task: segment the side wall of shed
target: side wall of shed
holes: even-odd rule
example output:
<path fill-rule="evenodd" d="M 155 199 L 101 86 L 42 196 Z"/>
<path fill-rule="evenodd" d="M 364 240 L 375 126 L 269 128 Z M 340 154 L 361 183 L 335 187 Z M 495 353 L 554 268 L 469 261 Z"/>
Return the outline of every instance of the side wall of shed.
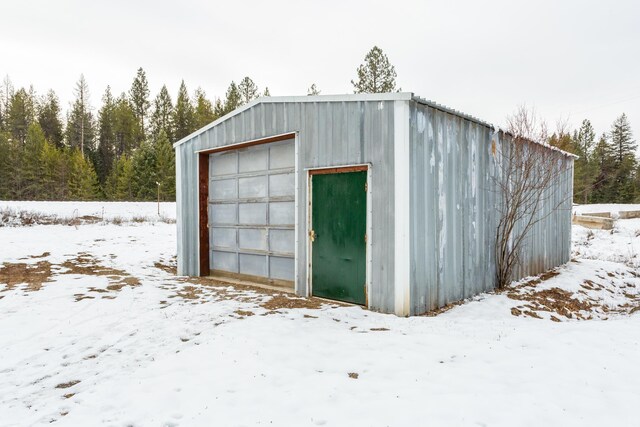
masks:
<path fill-rule="evenodd" d="M 511 142 L 503 133 L 495 133 L 487 125 L 426 105 L 411 101 L 409 122 L 410 132 L 410 205 L 411 251 L 410 270 L 411 292 L 411 314 L 421 314 L 459 300 L 493 289 L 495 285 L 495 234 L 498 221 L 498 204 L 500 200 L 495 179 L 498 168 L 495 151 L 492 147 L 492 137 L 498 144 Z M 561 187 L 554 197 L 565 198 L 561 208 L 550 213 L 550 202 L 539 212 L 544 218 L 531 230 L 523 248 L 522 265 L 515 273 L 516 278 L 538 274 L 568 261 L 570 255 L 572 168 L 568 168 L 563 178 Z M 565 155 L 554 152 L 558 157 Z"/>
<path fill-rule="evenodd" d="M 371 164 L 372 208 L 372 252 L 370 308 L 386 312 L 394 311 L 394 121 L 394 101 L 278 102 L 265 101 L 235 115 L 176 147 L 179 166 L 175 169 L 178 176 L 178 273 L 184 275 L 198 275 L 198 196 L 197 151 L 219 147 L 292 132 L 298 132 L 297 163 L 298 170 L 297 213 L 298 226 L 297 235 L 298 247 L 296 293 L 306 295 L 308 230 L 307 225 L 307 169 L 312 168 L 365 164 Z"/>

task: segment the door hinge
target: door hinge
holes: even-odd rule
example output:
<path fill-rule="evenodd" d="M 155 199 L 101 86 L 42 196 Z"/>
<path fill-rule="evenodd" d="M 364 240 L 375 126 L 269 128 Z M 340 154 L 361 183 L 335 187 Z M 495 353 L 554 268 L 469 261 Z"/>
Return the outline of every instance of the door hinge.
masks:
<path fill-rule="evenodd" d="M 364 191 L 367 192 L 368 190 L 368 182 L 365 182 L 364 187 Z"/>
<path fill-rule="evenodd" d="M 367 243 L 368 237 L 366 233 L 365 232 L 364 239 L 365 243 Z"/>

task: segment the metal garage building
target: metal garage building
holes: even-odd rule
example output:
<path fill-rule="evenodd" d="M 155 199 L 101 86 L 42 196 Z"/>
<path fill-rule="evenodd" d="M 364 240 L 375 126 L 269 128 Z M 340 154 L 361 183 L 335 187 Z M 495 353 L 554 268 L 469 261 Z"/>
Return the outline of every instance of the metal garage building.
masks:
<path fill-rule="evenodd" d="M 452 302 L 495 288 L 494 249 L 497 198 L 491 176 L 497 170 L 491 144 L 511 143 L 507 135 L 476 119 L 406 93 L 327 96 L 275 97 L 259 98 L 175 143 L 176 157 L 178 250 L 178 274 L 183 275 L 212 275 L 293 288 L 298 295 L 313 295 L 361 304 L 375 310 L 403 315 L 420 314 Z M 573 158 L 559 151 L 551 152 L 559 161 L 572 162 L 556 192 L 565 202 L 536 225 L 525 248 L 523 267 L 516 273 L 520 277 L 539 273 L 569 261 Z"/>

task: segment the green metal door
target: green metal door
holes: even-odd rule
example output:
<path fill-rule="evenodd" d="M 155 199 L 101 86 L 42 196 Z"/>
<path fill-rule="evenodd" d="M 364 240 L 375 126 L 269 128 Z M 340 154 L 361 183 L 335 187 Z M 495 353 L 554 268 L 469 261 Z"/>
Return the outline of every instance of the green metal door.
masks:
<path fill-rule="evenodd" d="M 321 174 L 312 175 L 312 229 L 310 237 L 312 241 L 312 293 L 316 296 L 364 305 L 366 301 L 365 289 L 366 285 L 366 195 L 367 171 Z"/>

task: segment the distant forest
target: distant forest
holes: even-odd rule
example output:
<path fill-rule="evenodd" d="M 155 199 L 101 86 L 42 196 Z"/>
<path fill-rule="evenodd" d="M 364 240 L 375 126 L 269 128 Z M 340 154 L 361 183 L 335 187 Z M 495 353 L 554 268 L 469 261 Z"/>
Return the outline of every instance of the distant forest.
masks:
<path fill-rule="evenodd" d="M 32 87 L 15 90 L 8 76 L 3 82 L 0 103 L 0 199 L 25 200 L 154 200 L 158 197 L 165 201 L 175 201 L 175 160 L 172 143 L 257 97 L 261 95 L 269 95 L 268 89 L 261 93 L 249 76 L 242 79 L 239 84 L 232 82 L 224 98 L 211 102 L 200 88 L 189 94 L 186 84 L 182 82 L 174 102 L 165 85 L 151 101 L 145 70 L 139 68 L 128 92 L 114 95 L 108 85 L 102 97 L 101 106 L 95 115 L 90 101 L 89 88 L 82 74 L 74 89 L 75 100 L 64 115 L 58 96 L 51 90 L 43 96 L 37 95 Z"/>
<path fill-rule="evenodd" d="M 145 70 L 139 68 L 128 91 L 117 95 L 107 86 L 101 99 L 101 106 L 94 115 L 86 79 L 81 75 L 74 89 L 75 99 L 65 113 L 54 90 L 39 96 L 32 87 L 15 89 L 7 76 L 0 86 L 0 199 L 21 200 L 154 200 L 158 197 L 165 201 L 175 201 L 175 160 L 172 143 L 226 114 L 260 96 L 270 96 L 268 88 L 261 92 L 251 78 L 245 76 L 238 84 L 231 82 L 224 97 L 211 101 L 200 87 L 190 94 L 183 80 L 174 102 L 165 85 L 155 97 L 151 99 Z M 548 138 L 548 143 L 580 156 L 575 162 L 574 185 L 574 199 L 575 203 L 640 202 L 640 162 L 636 155 L 636 145 L 627 116 L 623 114 L 613 122 L 610 131 L 597 138 L 591 123 L 586 119 L 576 131 L 560 130 Z M 357 79 L 351 81 L 356 93 L 397 92 L 395 69 L 381 49 L 373 47 L 356 71 Z M 315 96 L 321 92 L 313 83 L 307 92 Z"/>

